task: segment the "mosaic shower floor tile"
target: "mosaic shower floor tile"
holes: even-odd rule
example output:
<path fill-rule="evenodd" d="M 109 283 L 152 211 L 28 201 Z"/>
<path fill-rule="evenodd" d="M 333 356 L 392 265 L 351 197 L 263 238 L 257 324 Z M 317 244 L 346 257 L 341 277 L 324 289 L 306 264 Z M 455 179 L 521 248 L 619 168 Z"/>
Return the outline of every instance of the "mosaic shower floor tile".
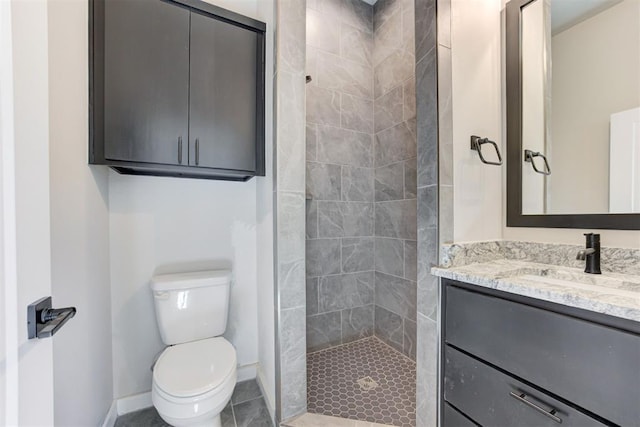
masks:
<path fill-rule="evenodd" d="M 416 374 L 414 362 L 401 353 L 374 337 L 370 337 L 359 341 L 308 354 L 307 359 L 308 391 L 308 412 L 317 414 L 403 427 L 415 427 L 415 384 Z"/>

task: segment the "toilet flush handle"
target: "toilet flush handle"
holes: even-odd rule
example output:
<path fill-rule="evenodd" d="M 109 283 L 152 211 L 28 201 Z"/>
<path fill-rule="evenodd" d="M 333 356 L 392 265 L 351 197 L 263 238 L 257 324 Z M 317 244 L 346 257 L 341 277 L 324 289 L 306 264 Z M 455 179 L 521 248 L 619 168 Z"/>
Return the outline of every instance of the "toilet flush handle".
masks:
<path fill-rule="evenodd" d="M 161 300 L 167 300 L 169 297 L 169 293 L 165 291 L 158 291 L 154 292 L 154 297 Z"/>

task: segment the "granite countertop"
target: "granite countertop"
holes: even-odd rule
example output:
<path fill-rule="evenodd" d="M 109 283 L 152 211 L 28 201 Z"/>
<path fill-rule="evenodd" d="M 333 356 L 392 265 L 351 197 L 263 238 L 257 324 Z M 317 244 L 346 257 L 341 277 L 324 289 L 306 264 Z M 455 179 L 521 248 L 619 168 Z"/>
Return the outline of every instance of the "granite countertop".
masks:
<path fill-rule="evenodd" d="M 511 293 L 547 301 L 640 322 L 640 275 L 605 272 L 601 275 L 586 274 L 581 269 L 524 260 L 504 259 L 484 260 L 483 262 L 469 263 L 448 268 L 434 267 L 431 271 L 433 275 Z"/>

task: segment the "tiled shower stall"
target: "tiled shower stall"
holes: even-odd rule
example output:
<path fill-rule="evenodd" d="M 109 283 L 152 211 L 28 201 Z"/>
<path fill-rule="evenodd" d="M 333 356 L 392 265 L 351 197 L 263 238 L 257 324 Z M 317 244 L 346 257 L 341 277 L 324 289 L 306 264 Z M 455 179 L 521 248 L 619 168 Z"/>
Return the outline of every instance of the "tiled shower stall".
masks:
<path fill-rule="evenodd" d="M 398 377 L 397 388 L 409 383 L 407 398 L 416 408 L 410 422 L 423 426 L 437 425 L 438 365 L 438 283 L 428 270 L 437 262 L 439 244 L 453 238 L 452 214 L 453 198 L 452 173 L 450 0 L 378 0 L 373 7 L 360 0 L 277 0 L 276 36 L 274 172 L 278 178 L 274 193 L 277 321 L 276 364 L 276 409 L 280 421 L 313 409 L 314 378 L 336 373 L 340 364 L 360 352 L 363 362 L 352 365 L 361 368 L 388 350 L 407 361 L 413 380 L 406 381 L 406 374 L 384 375 L 380 378 Z M 372 377 L 357 380 L 359 387 L 370 387 Z M 325 359 L 328 371 L 316 362 Z M 354 395 L 341 396 L 350 403 Z M 305 74 L 312 78 L 305 87 Z M 397 401 L 382 404 L 387 408 Z"/>
<path fill-rule="evenodd" d="M 312 79 L 306 86 L 306 202 L 307 348 L 311 352 L 374 335 L 415 360 L 416 315 L 416 141 L 414 60 L 414 1 L 378 1 L 374 7 L 359 0 L 307 2 L 307 73 Z"/>

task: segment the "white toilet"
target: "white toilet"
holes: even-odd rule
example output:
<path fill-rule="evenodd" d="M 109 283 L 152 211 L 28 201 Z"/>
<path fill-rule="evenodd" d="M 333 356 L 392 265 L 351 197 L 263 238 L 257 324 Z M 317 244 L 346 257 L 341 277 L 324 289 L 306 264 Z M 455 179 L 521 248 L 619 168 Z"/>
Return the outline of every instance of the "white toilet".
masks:
<path fill-rule="evenodd" d="M 219 270 L 154 276 L 151 282 L 158 326 L 163 342 L 170 346 L 164 350 L 157 360 L 153 369 L 152 402 L 161 417 L 172 426 L 207 426 L 221 427 L 220 414 L 229 401 L 236 383 L 236 352 L 233 346 L 221 336 L 226 329 L 230 290 L 231 272 L 226 270 Z"/>

